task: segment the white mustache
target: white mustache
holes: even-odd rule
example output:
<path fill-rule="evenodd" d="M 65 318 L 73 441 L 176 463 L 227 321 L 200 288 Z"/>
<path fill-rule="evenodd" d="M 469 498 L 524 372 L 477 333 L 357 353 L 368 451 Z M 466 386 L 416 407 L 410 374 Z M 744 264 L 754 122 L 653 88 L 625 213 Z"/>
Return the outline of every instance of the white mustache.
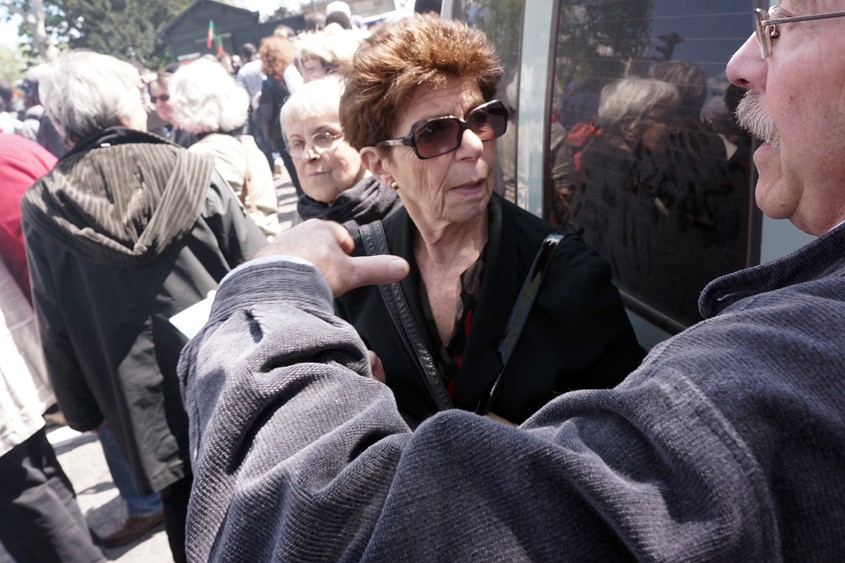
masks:
<path fill-rule="evenodd" d="M 770 115 L 760 104 L 760 94 L 750 89 L 744 96 L 738 106 L 735 114 L 741 127 L 749 132 L 757 138 L 769 143 L 773 149 L 779 149 L 781 140 L 779 132 Z"/>

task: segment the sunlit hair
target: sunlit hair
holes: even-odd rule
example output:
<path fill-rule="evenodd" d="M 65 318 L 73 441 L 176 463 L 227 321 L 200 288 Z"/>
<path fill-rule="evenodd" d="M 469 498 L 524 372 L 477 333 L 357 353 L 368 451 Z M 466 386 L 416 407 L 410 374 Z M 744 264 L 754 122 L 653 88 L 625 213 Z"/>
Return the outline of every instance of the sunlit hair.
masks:
<path fill-rule="evenodd" d="M 199 60 L 180 68 L 172 77 L 168 90 L 175 120 L 181 128 L 195 133 L 218 132 L 230 132 L 242 126 L 246 121 L 249 102 L 249 96 L 245 90 L 237 86 L 234 80 L 219 63 L 206 60 Z"/>
<path fill-rule="evenodd" d="M 351 67 L 354 54 L 366 36 L 366 32 L 362 32 L 358 30 L 347 30 L 336 24 L 331 24 L 326 27 L 324 31 L 303 34 L 299 39 L 296 45 L 296 54 L 298 61 L 304 61 L 310 58 L 320 59 L 324 65 L 329 66 L 328 71 L 337 71 L 345 74 Z"/>
<path fill-rule="evenodd" d="M 340 100 L 343 90 L 343 82 L 339 77 L 330 76 L 325 78 L 304 84 L 298 91 L 289 98 L 282 108 L 280 115 L 281 127 L 286 140 L 290 137 L 288 132 L 295 122 L 308 119 L 312 117 L 332 117 L 337 118 Z"/>
<path fill-rule="evenodd" d="M 364 42 L 355 54 L 352 71 L 341 99 L 340 110 L 341 125 L 347 142 L 358 150 L 394 136 L 394 132 L 417 88 L 443 85 L 449 77 L 468 78 L 476 81 L 484 101 L 490 101 L 495 97 L 497 83 L 502 75 L 499 58 L 483 32 L 469 28 L 466 24 L 457 20 L 445 20 L 429 15 L 418 15 L 385 26 Z"/>
<path fill-rule="evenodd" d="M 680 94 L 674 85 L 658 80 L 639 78 L 627 78 L 613 82 L 602 89 L 597 118 L 597 126 L 614 131 L 618 129 L 623 119 L 630 118 L 632 127 L 647 117 L 649 112 L 657 106 L 677 106 L 680 100 Z"/>
<path fill-rule="evenodd" d="M 272 79 L 277 80 L 282 79 L 284 72 L 292 63 L 294 56 L 294 48 L 292 42 L 288 39 L 276 36 L 272 36 L 262 39 L 259 52 L 262 62 L 262 72 Z"/>
<path fill-rule="evenodd" d="M 66 142 L 74 143 L 121 123 L 121 118 L 130 118 L 142 104 L 139 88 L 140 78 L 137 70 L 131 65 L 113 57 L 88 51 L 74 51 L 51 64 L 52 72 L 39 81 L 39 93 L 44 109 Z"/>

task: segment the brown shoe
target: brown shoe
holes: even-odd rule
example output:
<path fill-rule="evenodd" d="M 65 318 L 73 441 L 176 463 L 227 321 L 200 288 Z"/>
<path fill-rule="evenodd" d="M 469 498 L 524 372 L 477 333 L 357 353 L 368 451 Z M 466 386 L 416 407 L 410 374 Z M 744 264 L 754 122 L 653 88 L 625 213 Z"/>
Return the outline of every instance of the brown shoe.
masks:
<path fill-rule="evenodd" d="M 101 537 L 102 545 L 108 548 L 120 546 L 130 542 L 138 538 L 156 525 L 163 521 L 163 511 L 144 517 L 125 516 L 122 520 L 118 527 L 106 533 L 108 534 Z"/>

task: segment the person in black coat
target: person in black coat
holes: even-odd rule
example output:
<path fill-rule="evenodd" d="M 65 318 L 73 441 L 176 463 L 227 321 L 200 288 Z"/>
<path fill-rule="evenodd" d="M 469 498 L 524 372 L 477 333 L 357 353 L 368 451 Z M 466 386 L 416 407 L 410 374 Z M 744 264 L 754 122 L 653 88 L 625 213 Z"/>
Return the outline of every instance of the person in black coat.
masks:
<path fill-rule="evenodd" d="M 544 238 L 557 229 L 491 193 L 496 139 L 507 130 L 507 109 L 493 97 L 501 72 L 495 52 L 483 35 L 461 23 L 421 15 L 396 24 L 366 40 L 358 52 L 339 108 L 345 139 L 361 153 L 363 162 L 381 184 L 395 188 L 405 207 L 383 222 L 390 253 L 404 257 L 411 265 L 411 274 L 399 284 L 435 366 L 437 376 L 425 378 L 422 364 L 406 349 L 376 286 L 352 290 L 337 301 L 338 314 L 352 324 L 383 365 L 384 381 L 394 391 L 398 406 L 412 427 L 440 409 L 454 407 L 473 411 L 490 391 L 503 365 L 497 351 L 524 280 Z M 642 355 L 616 289 L 611 283 L 611 267 L 574 235 L 568 235 L 557 248 L 510 364 L 520 367 L 505 375 L 490 414 L 518 425 L 557 394 L 576 389 L 612 387 L 639 365 Z M 360 232 L 354 254 L 364 254 Z"/>
<path fill-rule="evenodd" d="M 188 339 L 168 319 L 203 299 L 231 269 L 266 245 L 266 239 L 246 216 L 228 185 L 214 170 L 213 161 L 146 132 L 146 117 L 137 88 L 137 70 L 109 56 L 77 51 L 54 63 L 55 70 L 41 87 L 52 93 L 45 108 L 72 149 L 24 194 L 21 210 L 35 312 L 47 367 L 60 406 L 70 427 L 80 432 L 91 431 L 106 423 L 132 472 L 139 494 L 161 492 L 167 533 L 175 561 L 185 561 L 184 529 L 192 479 L 188 446 L 188 419 L 182 404 L 175 366 Z"/>
<path fill-rule="evenodd" d="M 297 191 L 298 196 L 304 194 L 291 157 L 285 150 L 286 146 L 280 123 L 280 114 L 283 106 L 292 93 L 285 78 L 285 73 L 294 71 L 295 67 L 291 67 L 294 54 L 293 44 L 286 38 L 271 36 L 262 40 L 260 50 L 262 65 L 262 72 L 268 77 L 263 81 L 259 106 L 257 112 L 257 118 L 261 125 L 264 137 L 280 155 Z"/>

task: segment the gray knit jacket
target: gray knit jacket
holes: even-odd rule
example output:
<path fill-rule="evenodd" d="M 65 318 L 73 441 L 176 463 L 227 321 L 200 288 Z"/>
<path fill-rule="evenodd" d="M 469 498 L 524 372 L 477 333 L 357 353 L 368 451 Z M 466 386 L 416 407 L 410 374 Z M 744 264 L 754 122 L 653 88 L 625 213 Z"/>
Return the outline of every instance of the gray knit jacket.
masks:
<path fill-rule="evenodd" d="M 184 400 L 189 415 L 195 480 L 186 535 L 190 561 L 619 561 L 841 561 L 845 553 L 845 227 L 840 227 L 787 258 L 715 280 L 702 294 L 701 309 L 707 319 L 654 349 L 640 368 L 615 389 L 572 392 L 552 401 L 517 430 L 461 411 L 441 412 L 410 433 L 397 412 L 390 389 L 370 378 L 366 350 L 353 328 L 333 315 L 330 290 L 314 268 L 294 263 L 264 264 L 240 270 L 219 288 L 210 322 L 183 352 L 180 369 Z"/>

